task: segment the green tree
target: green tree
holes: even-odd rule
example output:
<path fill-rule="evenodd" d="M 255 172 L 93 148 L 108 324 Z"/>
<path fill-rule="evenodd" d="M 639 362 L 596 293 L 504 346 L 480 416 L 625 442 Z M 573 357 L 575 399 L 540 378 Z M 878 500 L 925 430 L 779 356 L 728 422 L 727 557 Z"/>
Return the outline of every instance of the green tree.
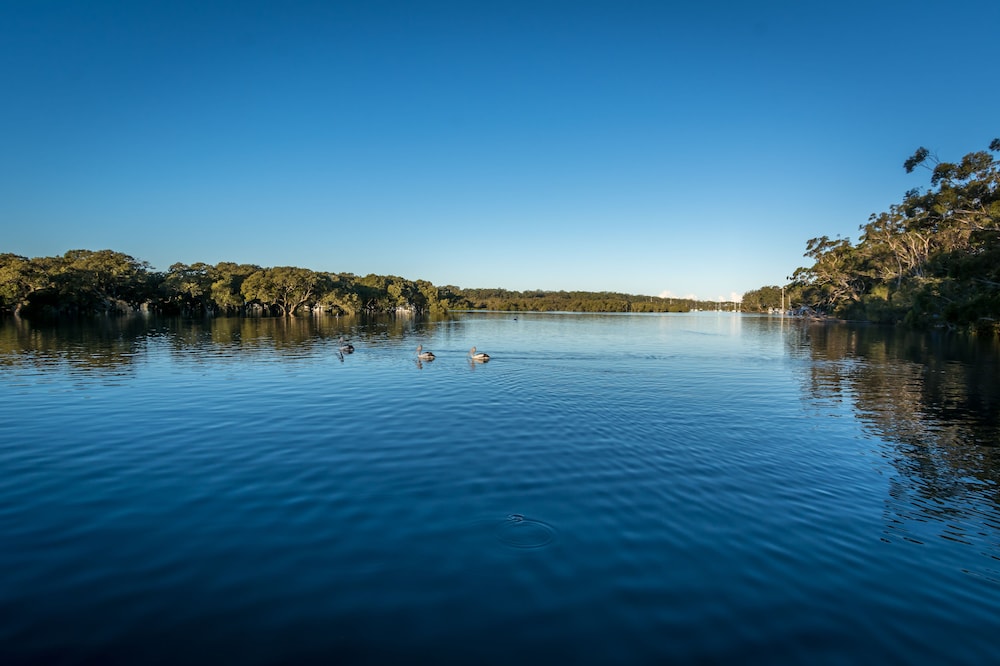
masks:
<path fill-rule="evenodd" d="M 213 279 L 211 266 L 199 262 L 189 266 L 182 263 L 176 263 L 170 266 L 163 283 L 166 294 L 166 300 L 185 312 L 200 312 L 207 313 L 211 311 L 212 305 L 211 291 Z"/>
<path fill-rule="evenodd" d="M 870 319 L 889 320 L 903 319 L 912 323 L 942 323 L 1000 329 L 1000 163 L 994 153 L 1000 152 L 1000 140 L 992 141 L 988 151 L 971 152 L 956 162 L 942 162 L 921 146 L 903 165 L 908 173 L 919 167 L 930 171 L 930 188 L 906 191 L 901 203 L 869 218 L 855 247 L 846 239 L 832 240 L 825 236 L 808 241 L 806 256 L 814 260 L 812 266 L 795 270 L 796 283 L 806 301 L 834 312 L 860 315 Z"/>
<path fill-rule="evenodd" d="M 276 307 L 283 316 L 292 317 L 300 307 L 315 304 L 321 276 L 312 270 L 294 267 L 276 267 L 268 269 L 261 269 L 247 276 L 242 285 L 241 290 L 247 301 L 256 301 L 267 307 Z"/>
<path fill-rule="evenodd" d="M 247 264 L 238 264 L 230 262 L 219 262 L 211 270 L 212 283 L 210 289 L 211 300 L 220 312 L 230 314 L 241 312 L 245 304 L 242 288 L 243 283 L 248 276 L 260 270 L 259 266 Z"/>
<path fill-rule="evenodd" d="M 766 286 L 755 290 L 751 290 L 744 293 L 742 301 L 742 309 L 746 312 L 767 312 L 771 310 L 779 310 L 783 307 L 787 308 L 789 303 L 784 294 L 781 286 Z"/>
<path fill-rule="evenodd" d="M 390 295 L 388 288 L 392 276 L 382 276 L 374 274 L 369 274 L 355 281 L 355 288 L 364 311 L 372 313 L 389 312 L 394 311 L 397 303 L 395 298 Z"/>
<path fill-rule="evenodd" d="M 126 254 L 110 250 L 72 250 L 57 258 L 48 258 L 42 263 L 52 282 L 57 308 L 63 310 L 68 309 L 79 312 L 125 312 L 132 311 L 153 299 L 154 282 L 147 262 L 138 260 Z"/>
<path fill-rule="evenodd" d="M 830 239 L 827 235 L 808 240 L 805 256 L 812 258 L 814 262 L 812 267 L 796 269 L 792 278 L 802 285 L 807 296 L 811 301 L 810 305 L 823 309 L 834 309 L 845 304 L 858 301 L 865 288 L 863 277 L 860 273 L 859 256 L 849 239 L 844 238 Z"/>
<path fill-rule="evenodd" d="M 19 316 L 24 307 L 28 305 L 33 294 L 50 286 L 51 281 L 43 267 L 37 262 L 16 254 L 5 253 L 0 255 L 0 308 L 11 311 L 15 316 Z"/>

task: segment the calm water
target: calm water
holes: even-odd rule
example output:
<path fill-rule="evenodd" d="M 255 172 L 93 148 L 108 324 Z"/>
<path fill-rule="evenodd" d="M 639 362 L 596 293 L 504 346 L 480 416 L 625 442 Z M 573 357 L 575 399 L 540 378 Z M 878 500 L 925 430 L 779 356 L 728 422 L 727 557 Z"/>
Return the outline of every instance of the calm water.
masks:
<path fill-rule="evenodd" d="M 995 345 L 948 336 L 723 314 L 605 316 L 476 313 L 435 320 L 115 320 L 50 328 L 6 321 L 0 335 L 0 662 L 447 663 L 987 663 L 997 659 L 1000 622 L 1000 355 Z M 493 357 L 489 364 L 471 364 L 465 356 L 473 344 Z M 342 357 L 336 352 L 340 334 L 349 335 L 357 351 Z M 417 363 L 418 343 L 438 354 L 433 362 Z"/>

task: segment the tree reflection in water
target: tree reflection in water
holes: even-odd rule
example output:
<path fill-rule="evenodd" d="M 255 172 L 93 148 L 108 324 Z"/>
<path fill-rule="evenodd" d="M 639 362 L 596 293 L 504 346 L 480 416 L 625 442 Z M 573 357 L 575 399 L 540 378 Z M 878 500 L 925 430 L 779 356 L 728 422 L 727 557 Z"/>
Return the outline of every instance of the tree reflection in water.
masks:
<path fill-rule="evenodd" d="M 335 316 L 267 317 L 210 317 L 195 319 L 176 317 L 160 317 L 136 314 L 110 317 L 99 316 L 38 322 L 15 318 L 0 319 L 0 366 L 50 367 L 65 364 L 77 370 L 91 371 L 106 375 L 128 374 L 150 344 L 166 344 L 172 355 L 185 360 L 198 359 L 226 360 L 277 354 L 289 358 L 323 357 L 344 336 L 356 336 L 364 345 L 379 345 L 387 340 L 415 336 L 430 323 L 448 325 L 452 319 L 446 315 L 416 317 L 404 315 Z"/>
<path fill-rule="evenodd" d="M 1000 345 L 994 340 L 963 336 L 942 331 L 922 332 L 867 325 L 839 324 L 816 324 L 803 327 L 802 334 L 788 339 L 812 360 L 805 384 L 811 398 L 819 403 L 848 402 L 865 429 L 886 444 L 878 450 L 896 473 L 888 482 L 883 540 L 925 543 L 937 537 L 977 547 L 994 561 L 1000 545 Z M 1000 567 L 993 565 L 987 575 L 1000 582 Z"/>

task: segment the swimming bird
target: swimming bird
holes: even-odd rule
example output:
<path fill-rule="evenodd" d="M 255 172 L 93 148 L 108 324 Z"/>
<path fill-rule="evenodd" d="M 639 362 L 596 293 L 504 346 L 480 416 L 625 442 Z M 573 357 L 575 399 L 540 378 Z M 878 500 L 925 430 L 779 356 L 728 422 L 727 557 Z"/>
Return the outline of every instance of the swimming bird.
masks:
<path fill-rule="evenodd" d="M 352 353 L 354 350 L 354 346 L 350 342 L 345 340 L 342 335 L 339 340 L 339 350 L 344 353 Z"/>
<path fill-rule="evenodd" d="M 488 354 L 481 352 L 477 352 L 476 347 L 472 347 L 469 353 L 471 360 L 479 362 L 486 362 L 490 360 L 490 356 Z"/>
<path fill-rule="evenodd" d="M 429 361 L 435 360 L 435 355 L 430 351 L 423 351 L 422 345 L 418 345 L 417 349 L 417 353 L 418 359 Z"/>

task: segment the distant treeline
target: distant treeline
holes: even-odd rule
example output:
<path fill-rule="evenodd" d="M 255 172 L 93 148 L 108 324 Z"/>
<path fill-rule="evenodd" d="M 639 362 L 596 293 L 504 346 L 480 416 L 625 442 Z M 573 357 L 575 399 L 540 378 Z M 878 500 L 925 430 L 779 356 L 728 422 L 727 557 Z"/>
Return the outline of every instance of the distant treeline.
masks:
<path fill-rule="evenodd" d="M 554 291 L 511 291 L 503 289 L 456 289 L 463 300 L 465 308 L 507 311 L 618 312 L 648 313 L 655 312 L 686 312 L 697 308 L 715 309 L 716 303 L 702 303 L 688 299 L 666 298 L 632 295 L 613 292 Z"/>
<path fill-rule="evenodd" d="M 901 203 L 890 206 L 888 211 L 871 215 L 856 245 L 846 238 L 819 237 L 808 240 L 805 256 L 813 260 L 812 267 L 797 268 L 784 288 L 775 285 L 744 293 L 743 304 L 745 312 L 778 308 L 783 294 L 786 308 L 806 307 L 838 317 L 879 322 L 945 326 L 984 331 L 1000 332 L 1000 162 L 994 153 L 1000 152 L 1000 139 L 994 139 L 987 150 L 969 153 L 956 163 L 938 161 L 923 147 L 903 163 L 907 173 L 918 167 L 929 169 L 931 186 L 928 190 L 914 189 L 906 192 Z"/>
<path fill-rule="evenodd" d="M 521 292 L 498 289 L 464 289 L 453 286 L 438 287 L 426 281 L 371 274 L 361 277 L 348 273 L 321 272 L 299 267 L 271 267 L 223 262 L 214 265 L 174 263 L 166 272 L 153 271 L 147 262 L 113 250 L 72 250 L 61 256 L 30 258 L 10 253 L 0 254 L 0 311 L 16 315 L 65 315 L 146 311 L 177 315 L 258 315 L 293 316 L 310 312 L 349 315 L 368 313 L 438 313 L 463 309 L 482 309 L 520 311 L 639 312 L 679 312 L 697 308 L 714 309 L 720 304 L 681 299 L 670 299 L 605 292 Z"/>

